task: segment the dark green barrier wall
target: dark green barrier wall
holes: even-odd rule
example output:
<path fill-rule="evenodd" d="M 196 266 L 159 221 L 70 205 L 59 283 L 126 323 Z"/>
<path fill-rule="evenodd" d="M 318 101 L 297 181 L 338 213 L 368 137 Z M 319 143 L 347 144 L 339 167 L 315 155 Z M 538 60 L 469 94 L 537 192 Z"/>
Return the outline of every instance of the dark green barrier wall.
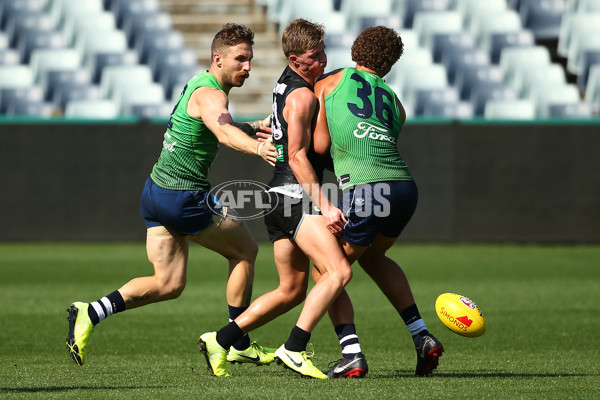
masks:
<path fill-rule="evenodd" d="M 600 242 L 600 124 L 582 124 L 540 123 L 499 125 L 476 121 L 456 123 L 430 123 L 409 122 L 402 135 L 400 145 L 401 151 L 412 170 L 420 190 L 419 208 L 402 238 L 406 241 L 432 242 L 502 242 L 567 243 Z M 12 123 L 5 121 L 0 126 L 0 160 L 3 188 L 0 198 L 0 241 L 33 240 L 56 241 L 99 240 L 103 241 L 144 240 L 145 227 L 139 213 L 139 194 L 161 147 L 164 124 L 130 122 L 98 123 Z M 211 172 L 212 184 L 234 179 L 251 179 L 267 183 L 271 169 L 256 156 L 242 155 L 225 148 L 221 150 Z M 262 220 L 253 220 L 248 223 L 258 240 L 267 240 Z"/>

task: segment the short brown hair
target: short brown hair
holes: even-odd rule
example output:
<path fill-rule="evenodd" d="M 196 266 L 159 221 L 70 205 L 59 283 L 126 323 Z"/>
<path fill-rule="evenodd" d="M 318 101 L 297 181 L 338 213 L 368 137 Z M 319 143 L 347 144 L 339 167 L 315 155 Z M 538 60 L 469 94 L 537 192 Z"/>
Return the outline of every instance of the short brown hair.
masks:
<path fill-rule="evenodd" d="M 353 43 L 351 51 L 352 60 L 358 64 L 373 70 L 379 74 L 385 71 L 388 72 L 401 56 L 403 52 L 403 43 L 401 37 L 392 29 L 382 26 L 369 27 L 362 31 Z"/>
<path fill-rule="evenodd" d="M 289 23 L 283 32 L 282 37 L 282 48 L 286 58 L 293 54 L 297 55 L 302 54 L 308 50 L 316 47 L 321 42 L 324 40 L 325 34 L 324 26 L 320 24 L 311 22 L 304 19 L 295 19 Z"/>
<path fill-rule="evenodd" d="M 221 52 L 226 48 L 235 46 L 241 43 L 247 43 L 250 45 L 254 45 L 254 32 L 249 28 L 243 25 L 232 23 L 227 23 L 222 28 L 215 36 L 212 42 L 211 49 L 211 53 L 213 54 Z"/>

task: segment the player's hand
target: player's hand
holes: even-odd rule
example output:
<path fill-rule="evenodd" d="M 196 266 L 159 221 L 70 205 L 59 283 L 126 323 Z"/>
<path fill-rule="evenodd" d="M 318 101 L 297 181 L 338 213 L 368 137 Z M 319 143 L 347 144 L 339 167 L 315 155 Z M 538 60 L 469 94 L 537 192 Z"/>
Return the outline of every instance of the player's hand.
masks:
<path fill-rule="evenodd" d="M 264 132 L 258 131 L 260 132 L 256 132 L 256 134 L 257 140 L 262 142 L 263 141 L 267 140 L 272 141 L 272 135 L 273 134 Z"/>
<path fill-rule="evenodd" d="M 277 151 L 276 147 L 272 143 L 272 138 L 268 139 L 259 140 L 259 144 L 257 148 L 257 154 L 273 167 L 277 159 Z"/>
<path fill-rule="evenodd" d="M 325 217 L 326 221 L 326 225 L 328 229 L 332 234 L 336 235 L 340 235 L 343 231 L 345 224 L 347 221 L 343 213 L 338 207 L 329 206 L 325 209 L 321 209 L 321 214 Z"/>
<path fill-rule="evenodd" d="M 270 136 L 271 132 L 271 114 L 264 118 L 266 119 L 254 121 L 250 124 L 253 128 L 255 132 L 256 135 L 260 137 L 266 138 L 267 137 L 261 135 L 269 134 Z"/>

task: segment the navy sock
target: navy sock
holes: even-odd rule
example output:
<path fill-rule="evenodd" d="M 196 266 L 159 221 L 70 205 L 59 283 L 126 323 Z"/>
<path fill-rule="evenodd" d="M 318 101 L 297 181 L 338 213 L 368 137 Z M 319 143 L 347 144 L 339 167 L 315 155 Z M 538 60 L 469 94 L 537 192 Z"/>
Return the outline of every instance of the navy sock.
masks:
<path fill-rule="evenodd" d="M 355 324 L 341 324 L 337 326 L 336 325 L 335 330 L 339 340 L 342 351 L 342 356 L 348 359 L 352 358 L 357 354 L 362 352 L 355 326 Z"/>
<path fill-rule="evenodd" d="M 248 334 L 242 334 L 232 345 L 235 349 L 240 350 L 247 349 L 250 345 L 250 339 Z M 248 307 L 240 307 L 228 306 L 229 310 L 229 318 L 230 322 L 234 321 L 237 317 L 243 313 Z M 229 349 L 229 347 L 226 348 Z"/>
<path fill-rule="evenodd" d="M 291 331 L 289 338 L 285 344 L 285 348 L 290 351 L 299 352 L 305 351 L 311 336 L 310 332 L 305 331 L 297 326 L 295 326 Z"/>
<path fill-rule="evenodd" d="M 412 336 L 415 347 L 420 346 L 423 336 L 429 334 L 425 324 L 420 315 L 418 308 L 416 304 L 412 304 L 400 313 L 403 320 Z"/>
<path fill-rule="evenodd" d="M 219 330 L 216 335 L 216 339 L 220 346 L 228 350 L 235 343 L 244 335 L 242 331 L 236 323 L 233 321 Z"/>
<path fill-rule="evenodd" d="M 96 301 L 89 304 L 88 310 L 88 314 L 94 326 L 110 315 L 120 312 L 125 311 L 126 307 L 123 297 L 118 291 L 115 291 Z"/>

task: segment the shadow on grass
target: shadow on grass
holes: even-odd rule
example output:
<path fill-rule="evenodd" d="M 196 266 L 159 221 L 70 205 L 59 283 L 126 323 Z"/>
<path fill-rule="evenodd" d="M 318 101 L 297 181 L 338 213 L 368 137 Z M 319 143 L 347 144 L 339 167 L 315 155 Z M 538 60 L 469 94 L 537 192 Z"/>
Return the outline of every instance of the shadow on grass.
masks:
<path fill-rule="evenodd" d="M 451 378 L 549 378 L 572 377 L 587 377 L 600 376 L 600 373 L 520 373 L 498 372 L 491 371 L 487 372 L 455 372 L 451 373 L 445 372 L 435 372 L 428 377 Z M 415 377 L 414 371 L 404 370 L 398 370 L 396 371 L 388 371 L 381 373 L 368 374 L 370 377 L 375 379 L 380 378 L 404 378 Z"/>
<path fill-rule="evenodd" d="M 16 387 L 14 388 L 0 387 L 0 393 L 47 393 L 80 390 L 110 390 L 139 389 L 169 389 L 174 387 L 172 386 L 68 386 L 70 387 L 62 386 L 53 386 L 51 387 Z"/>

